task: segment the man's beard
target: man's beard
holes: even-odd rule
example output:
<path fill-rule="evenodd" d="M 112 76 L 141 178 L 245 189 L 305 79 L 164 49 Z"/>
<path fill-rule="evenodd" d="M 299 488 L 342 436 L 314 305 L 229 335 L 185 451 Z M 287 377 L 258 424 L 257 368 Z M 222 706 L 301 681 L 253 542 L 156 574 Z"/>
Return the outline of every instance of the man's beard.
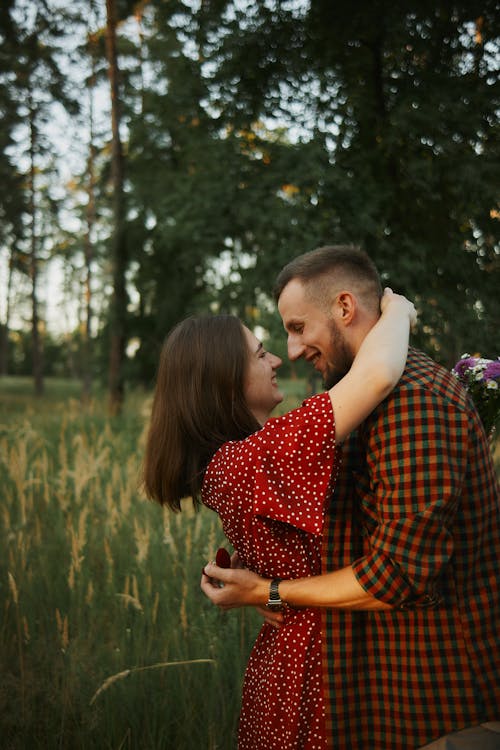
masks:
<path fill-rule="evenodd" d="M 350 368 L 354 359 L 354 356 L 342 333 L 334 321 L 330 321 L 330 351 L 335 364 L 331 365 L 327 364 L 323 379 L 325 389 L 329 390 L 345 376 Z"/>

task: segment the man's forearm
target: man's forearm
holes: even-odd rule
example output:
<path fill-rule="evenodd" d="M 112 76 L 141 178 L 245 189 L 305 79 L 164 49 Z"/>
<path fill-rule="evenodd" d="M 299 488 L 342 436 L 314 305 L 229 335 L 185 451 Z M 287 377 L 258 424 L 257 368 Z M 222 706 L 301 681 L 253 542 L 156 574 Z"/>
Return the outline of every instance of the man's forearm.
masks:
<path fill-rule="evenodd" d="M 351 610 L 387 610 L 393 607 L 369 595 L 360 585 L 350 566 L 324 575 L 292 580 L 282 580 L 279 585 L 279 593 L 282 600 L 292 607 L 318 607 Z M 209 562 L 202 576 L 201 588 L 211 601 L 224 609 L 242 606 L 265 606 L 268 600 L 270 581 L 244 569 L 223 569 Z M 223 588 L 218 587 L 217 580 L 225 583 Z"/>
<path fill-rule="evenodd" d="M 366 592 L 359 583 L 351 567 L 347 567 L 330 573 L 315 577 L 292 580 L 283 580 L 279 586 L 279 592 L 282 600 L 292 607 L 317 607 L 350 610 L 388 610 L 393 608 L 380 600 L 375 598 Z"/>

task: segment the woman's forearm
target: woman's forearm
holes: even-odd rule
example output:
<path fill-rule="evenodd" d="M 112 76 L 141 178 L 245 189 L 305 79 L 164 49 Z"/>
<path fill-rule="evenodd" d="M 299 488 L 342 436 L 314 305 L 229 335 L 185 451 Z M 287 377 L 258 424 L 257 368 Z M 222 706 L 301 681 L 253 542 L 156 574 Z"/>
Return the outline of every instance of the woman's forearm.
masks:
<path fill-rule="evenodd" d="M 329 392 L 335 419 L 336 440 L 341 443 L 390 393 L 403 373 L 407 356 L 410 326 L 414 310 L 413 304 L 404 298 L 387 290 L 383 299 L 383 314 L 366 335 L 359 348 L 350 370 Z"/>
<path fill-rule="evenodd" d="M 383 312 L 381 316 L 365 337 L 360 346 L 353 363 L 352 370 L 359 368 L 367 378 L 375 371 L 381 383 L 381 387 L 386 386 L 389 392 L 396 384 L 403 372 L 406 360 L 408 348 L 410 325 L 416 318 L 415 308 L 412 303 L 402 296 L 386 291 L 381 304 Z"/>

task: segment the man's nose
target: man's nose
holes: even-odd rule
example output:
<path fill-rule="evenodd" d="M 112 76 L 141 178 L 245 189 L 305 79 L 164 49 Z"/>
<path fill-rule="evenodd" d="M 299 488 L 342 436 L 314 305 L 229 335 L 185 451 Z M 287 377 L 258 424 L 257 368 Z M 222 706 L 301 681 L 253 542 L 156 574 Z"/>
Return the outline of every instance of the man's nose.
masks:
<path fill-rule="evenodd" d="M 287 342 L 288 356 L 289 360 L 294 361 L 300 358 L 304 353 L 305 348 L 301 341 L 294 337 L 289 337 Z"/>

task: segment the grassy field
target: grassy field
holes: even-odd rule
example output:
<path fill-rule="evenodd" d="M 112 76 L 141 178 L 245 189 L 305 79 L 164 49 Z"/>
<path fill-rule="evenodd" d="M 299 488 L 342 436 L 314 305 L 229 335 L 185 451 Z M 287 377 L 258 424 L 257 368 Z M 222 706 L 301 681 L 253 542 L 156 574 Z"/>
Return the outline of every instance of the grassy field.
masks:
<path fill-rule="evenodd" d="M 30 380 L 0 379 L 0 743 L 2 750 L 120 750 L 233 750 L 240 699 L 241 680 L 251 645 L 259 627 L 259 619 L 251 610 L 222 613 L 210 605 L 199 590 L 200 569 L 224 541 L 217 517 L 207 509 L 196 514 L 187 506 L 181 514 L 171 514 L 148 502 L 139 491 L 140 469 L 150 398 L 140 392 L 130 395 L 123 415 L 110 422 L 100 399 L 83 408 L 79 400 L 79 385 L 66 381 L 47 381 L 47 395 L 38 402 L 32 397 Z M 304 382 L 288 381 L 285 408 L 294 406 L 304 395 Z"/>
<path fill-rule="evenodd" d="M 122 417 L 110 421 L 100 400 L 82 408 L 78 383 L 48 380 L 45 398 L 37 402 L 31 395 L 30 380 L 0 379 L 0 674 L 0 733 L 2 750 L 106 749 L 169 750 L 233 749 L 240 701 L 241 680 L 251 645 L 259 628 L 259 620 L 251 610 L 222 613 L 210 605 L 198 588 L 202 566 L 225 541 L 216 515 L 206 509 L 196 514 L 188 507 L 180 514 L 170 513 L 147 501 L 139 490 L 140 466 L 150 398 L 140 393 L 131 394 Z M 302 385 L 291 383 L 288 405 L 296 404 Z"/>

